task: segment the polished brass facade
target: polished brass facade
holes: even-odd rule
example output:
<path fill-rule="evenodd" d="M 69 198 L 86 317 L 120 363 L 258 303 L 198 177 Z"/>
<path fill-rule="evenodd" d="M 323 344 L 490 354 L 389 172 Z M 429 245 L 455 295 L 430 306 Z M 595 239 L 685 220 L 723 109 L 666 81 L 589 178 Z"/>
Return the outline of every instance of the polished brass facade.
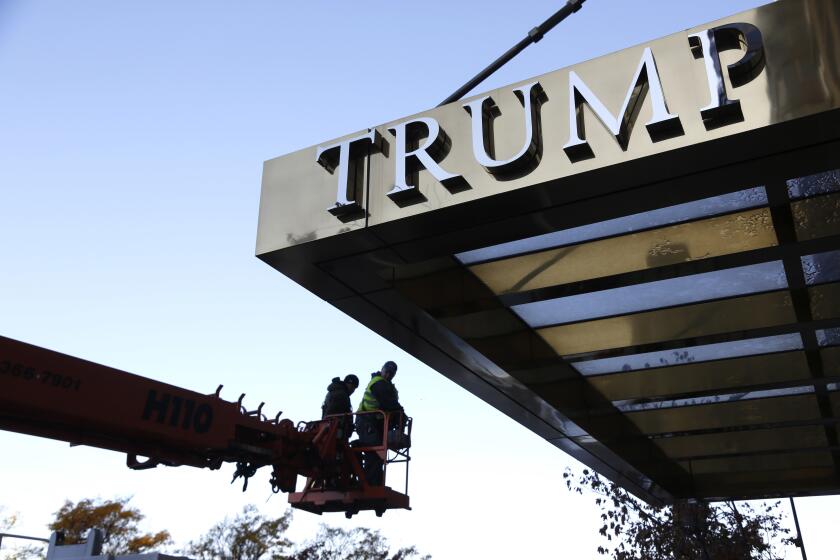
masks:
<path fill-rule="evenodd" d="M 784 0 L 626 50 L 352 134 L 265 162 L 256 251 L 261 259 L 559 447 L 652 503 L 693 496 L 713 499 L 837 493 L 840 489 L 840 201 L 840 3 L 833 0 Z M 713 37 L 718 41 L 719 58 L 711 59 Z"/>

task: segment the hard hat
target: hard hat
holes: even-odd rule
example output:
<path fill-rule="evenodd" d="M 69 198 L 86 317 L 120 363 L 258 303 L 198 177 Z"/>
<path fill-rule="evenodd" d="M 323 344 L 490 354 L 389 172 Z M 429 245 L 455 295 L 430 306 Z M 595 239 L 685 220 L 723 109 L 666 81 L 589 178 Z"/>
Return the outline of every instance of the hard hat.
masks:
<path fill-rule="evenodd" d="M 359 379 L 356 375 L 352 374 L 348 374 L 344 379 L 345 383 L 354 385 L 356 387 L 360 386 L 359 385 Z"/>

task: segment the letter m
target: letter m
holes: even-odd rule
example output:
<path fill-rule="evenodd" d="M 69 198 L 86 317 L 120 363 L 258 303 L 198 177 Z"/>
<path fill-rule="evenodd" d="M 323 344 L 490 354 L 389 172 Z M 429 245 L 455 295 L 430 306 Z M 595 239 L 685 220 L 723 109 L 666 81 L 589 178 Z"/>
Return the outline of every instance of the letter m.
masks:
<path fill-rule="evenodd" d="M 569 75 L 569 124 L 570 130 L 569 141 L 562 148 L 573 162 L 594 157 L 594 152 L 586 139 L 584 120 L 584 105 L 588 105 L 602 123 L 616 139 L 622 150 L 627 150 L 629 138 L 645 97 L 649 92 L 653 110 L 652 118 L 646 125 L 651 140 L 655 142 L 684 134 L 678 115 L 669 114 L 654 57 L 650 48 L 645 48 L 640 63 L 631 83 L 618 116 L 614 116 L 575 72 L 571 71 Z"/>

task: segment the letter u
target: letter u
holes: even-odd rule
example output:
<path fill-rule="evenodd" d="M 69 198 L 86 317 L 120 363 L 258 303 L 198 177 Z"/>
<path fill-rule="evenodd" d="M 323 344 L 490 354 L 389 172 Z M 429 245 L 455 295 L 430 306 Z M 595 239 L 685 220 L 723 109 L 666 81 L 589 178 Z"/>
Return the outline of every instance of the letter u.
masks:
<path fill-rule="evenodd" d="M 476 159 L 487 171 L 499 179 L 505 180 L 517 178 L 525 175 L 537 167 L 542 157 L 542 140 L 540 114 L 540 107 L 548 99 L 538 81 L 512 90 L 524 107 L 525 137 L 521 149 L 513 156 L 505 160 L 496 159 L 493 120 L 501 114 L 493 99 L 489 95 L 463 105 L 472 118 L 472 132 L 473 152 Z"/>

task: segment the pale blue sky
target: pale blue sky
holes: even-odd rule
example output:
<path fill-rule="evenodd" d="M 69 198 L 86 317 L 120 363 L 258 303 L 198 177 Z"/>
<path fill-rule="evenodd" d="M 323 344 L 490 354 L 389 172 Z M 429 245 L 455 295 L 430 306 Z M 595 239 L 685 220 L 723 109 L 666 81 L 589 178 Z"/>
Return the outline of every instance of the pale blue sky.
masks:
<path fill-rule="evenodd" d="M 0 0 L 0 334 L 207 393 L 223 382 L 228 400 L 246 391 L 249 401 L 298 420 L 315 417 L 330 377 L 352 372 L 365 376 L 388 358 L 401 364 L 397 384 L 406 406 L 416 419 L 411 512 L 390 512 L 381 520 L 364 514 L 347 523 L 342 516 L 323 519 L 335 524 L 377 526 L 398 543 L 415 544 L 436 558 L 596 558 L 598 518 L 590 499 L 568 495 L 559 476 L 573 461 L 549 444 L 313 296 L 253 257 L 262 161 L 433 106 L 563 4 L 559 1 L 375 2 Z M 22 515 L 21 531 L 37 535 L 65 498 L 129 495 L 148 516 L 149 529 L 168 528 L 180 543 L 196 536 L 220 518 L 253 501 L 267 514 L 282 513 L 286 499 L 269 495 L 266 472 L 253 481 L 247 495 L 228 485 L 231 467 L 215 472 L 184 468 L 132 473 L 118 454 L 1 432 L 0 504 Z M 589 0 L 583 9 L 480 88 L 489 89 L 621 49 L 761 4 L 761 0 Z M 834 497 L 798 501 L 810 559 L 831 558 L 829 523 L 840 502 Z M 298 512 L 294 535 L 304 537 L 322 519 Z"/>

